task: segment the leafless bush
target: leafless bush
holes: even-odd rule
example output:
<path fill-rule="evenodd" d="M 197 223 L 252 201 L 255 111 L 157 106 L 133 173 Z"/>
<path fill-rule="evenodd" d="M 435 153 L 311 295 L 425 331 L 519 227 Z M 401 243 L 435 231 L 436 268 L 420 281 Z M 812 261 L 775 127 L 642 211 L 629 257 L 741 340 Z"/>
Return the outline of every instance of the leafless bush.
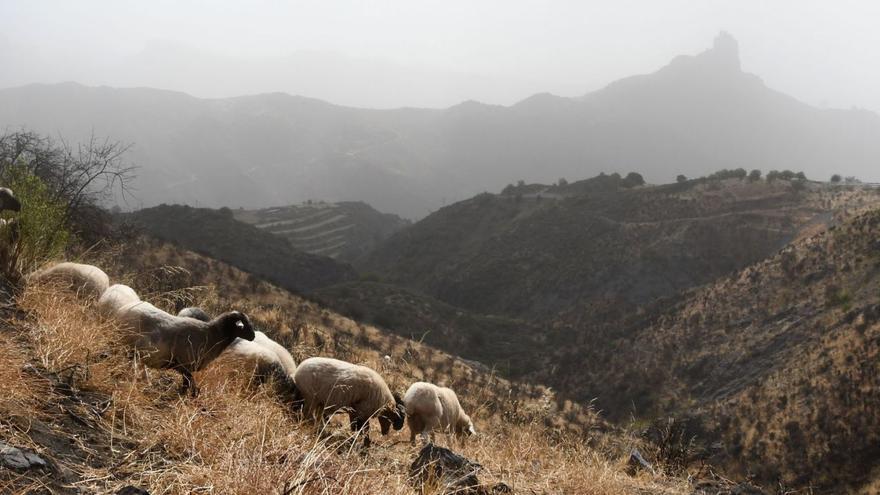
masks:
<path fill-rule="evenodd" d="M 18 131 L 0 135 L 0 182 L 5 180 L 13 167 L 23 167 L 26 171 L 42 180 L 47 186 L 53 200 L 65 205 L 65 221 L 77 223 L 82 228 L 92 227 L 99 211 L 98 206 L 118 192 L 123 198 L 130 193 L 130 184 L 134 176 L 135 167 L 127 163 L 124 158 L 131 145 L 92 135 L 85 142 L 73 145 L 63 139 L 54 139 L 29 131 Z"/>

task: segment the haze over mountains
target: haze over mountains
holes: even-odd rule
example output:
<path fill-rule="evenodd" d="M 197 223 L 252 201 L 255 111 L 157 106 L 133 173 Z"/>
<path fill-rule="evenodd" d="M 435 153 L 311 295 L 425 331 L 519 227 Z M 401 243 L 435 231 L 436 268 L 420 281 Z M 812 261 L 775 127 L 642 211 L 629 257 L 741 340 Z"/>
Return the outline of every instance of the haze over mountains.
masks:
<path fill-rule="evenodd" d="M 679 173 L 696 177 L 722 168 L 801 169 L 810 177 L 823 178 L 831 171 L 880 181 L 880 116 L 866 111 L 817 109 L 766 87 L 757 76 L 741 72 L 736 41 L 723 33 L 709 50 L 695 56 L 680 56 L 656 73 L 624 79 L 579 99 L 540 94 L 508 107 L 468 102 L 443 110 L 410 109 L 368 110 L 343 107 L 299 96 L 268 94 L 214 100 L 194 98 L 181 93 L 148 89 L 90 88 L 74 84 L 36 85 L 0 90 L 0 128 L 24 127 L 76 141 L 92 132 L 135 143 L 130 159 L 141 167 L 134 207 L 168 203 L 257 208 L 294 203 L 309 199 L 365 201 L 380 210 L 416 219 L 442 206 L 520 180 L 548 183 L 561 177 L 580 178 L 606 172 L 638 170 L 651 182 L 667 182 Z"/>

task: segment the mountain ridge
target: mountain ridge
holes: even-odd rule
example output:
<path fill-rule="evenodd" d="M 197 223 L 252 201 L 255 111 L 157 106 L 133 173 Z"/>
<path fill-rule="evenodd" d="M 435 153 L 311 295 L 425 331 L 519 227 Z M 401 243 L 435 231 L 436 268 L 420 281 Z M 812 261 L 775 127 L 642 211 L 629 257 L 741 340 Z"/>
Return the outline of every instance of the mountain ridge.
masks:
<path fill-rule="evenodd" d="M 330 201 L 363 200 L 377 208 L 412 219 L 422 217 L 440 207 L 515 180 L 547 183 L 563 178 L 640 169 L 649 182 L 665 182 L 680 173 L 694 178 L 722 168 L 803 169 L 811 178 L 827 174 L 827 163 L 840 163 L 838 173 L 876 180 L 874 164 L 880 161 L 880 116 L 864 110 L 821 110 L 766 87 L 758 77 L 742 72 L 724 34 L 712 49 L 694 56 L 680 57 L 653 73 L 629 77 L 577 98 L 537 94 L 511 106 L 487 105 L 471 101 L 443 109 L 404 108 L 385 110 L 360 109 L 279 93 L 206 100 L 164 91 L 95 89 L 81 86 L 31 86 L 0 90 L 0 127 L 13 128 L 24 126 L 51 135 L 61 134 L 74 142 L 95 133 L 135 143 L 130 159 L 147 171 L 137 183 L 141 206 L 169 203 L 255 208 L 296 203 L 311 199 Z"/>

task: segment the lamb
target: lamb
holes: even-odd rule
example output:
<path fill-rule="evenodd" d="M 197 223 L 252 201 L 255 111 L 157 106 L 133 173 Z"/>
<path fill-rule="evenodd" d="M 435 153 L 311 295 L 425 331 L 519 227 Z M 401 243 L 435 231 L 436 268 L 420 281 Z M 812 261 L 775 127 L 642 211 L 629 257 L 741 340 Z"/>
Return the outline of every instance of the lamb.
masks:
<path fill-rule="evenodd" d="M 226 352 L 236 358 L 249 363 L 252 367 L 254 378 L 261 383 L 272 377 L 275 381 L 277 394 L 296 407 L 301 403 L 298 391 L 295 385 L 294 376 L 296 369 L 296 362 L 288 350 L 261 331 L 255 331 L 255 337 L 253 341 L 249 341 L 237 338 L 229 346 Z M 199 307 L 189 307 L 179 311 L 178 316 L 186 316 L 209 322 L 210 316 Z"/>
<path fill-rule="evenodd" d="M 306 414 L 316 420 L 321 419 L 325 422 L 333 414 L 341 410 L 348 410 L 352 431 L 364 430 L 365 434 L 364 446 L 370 446 L 369 431 L 369 421 L 374 415 L 378 417 L 382 435 L 387 435 L 392 425 L 396 431 L 402 429 L 406 414 L 403 402 L 398 395 L 392 393 L 386 383 L 379 374 L 370 368 L 334 359 L 321 357 L 315 357 L 304 360 L 297 368 L 294 377 L 295 383 L 303 397 Z"/>
<path fill-rule="evenodd" d="M 13 211 L 17 212 L 21 210 L 21 204 L 14 194 L 12 190 L 4 187 L 0 187 L 0 211 L 7 210 Z"/>
<path fill-rule="evenodd" d="M 99 268 L 92 265 L 69 262 L 61 262 L 45 269 L 34 272 L 28 276 L 28 281 L 51 279 L 57 279 L 64 280 L 70 283 L 72 288 L 76 290 L 79 294 L 93 297 L 97 300 L 109 287 L 109 278 L 107 274 Z"/>
<path fill-rule="evenodd" d="M 140 301 L 140 299 L 136 292 L 129 286 L 121 284 L 114 284 L 102 293 L 98 301 L 98 307 L 100 312 L 106 316 L 116 316 L 120 309 L 125 306 Z"/>
<path fill-rule="evenodd" d="M 115 314 L 122 323 L 129 327 L 132 332 L 127 338 L 127 342 L 143 355 L 143 363 L 149 367 L 177 370 L 183 377 L 181 393 L 189 392 L 194 396 L 198 394 L 198 389 L 192 376 L 193 372 L 201 370 L 222 353 L 237 337 L 250 342 L 255 338 L 253 327 L 248 317 L 243 313 L 236 311 L 227 312 L 207 322 L 188 317 L 173 316 L 149 303 L 142 301 L 134 301 L 119 307 Z"/>
<path fill-rule="evenodd" d="M 454 391 L 448 388 L 424 382 L 416 382 L 410 386 L 404 397 L 408 425 L 411 433 L 410 441 L 414 445 L 416 434 L 420 434 L 425 442 L 430 432 L 431 441 L 434 442 L 434 430 L 439 429 L 446 433 L 451 432 L 459 439 L 475 433 L 471 419 L 463 410 Z"/>

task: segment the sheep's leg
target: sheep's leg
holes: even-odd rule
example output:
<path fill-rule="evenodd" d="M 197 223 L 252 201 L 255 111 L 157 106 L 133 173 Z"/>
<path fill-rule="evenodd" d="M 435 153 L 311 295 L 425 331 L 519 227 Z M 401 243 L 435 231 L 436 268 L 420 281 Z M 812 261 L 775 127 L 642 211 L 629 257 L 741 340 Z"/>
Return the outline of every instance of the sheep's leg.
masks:
<path fill-rule="evenodd" d="M 177 368 L 183 377 L 182 385 L 180 390 L 180 394 L 183 395 L 188 391 L 189 391 L 191 397 L 196 397 L 199 393 L 199 389 L 195 382 L 191 372 L 185 368 Z"/>
<path fill-rule="evenodd" d="M 350 412 L 349 415 L 351 429 L 354 433 L 359 431 L 363 432 L 364 438 L 364 447 L 368 448 L 371 443 L 369 433 L 369 418 L 365 419 L 361 418 L 356 412 Z"/>
<path fill-rule="evenodd" d="M 422 434 L 424 430 L 424 423 L 421 417 L 417 414 L 411 414 L 406 417 L 411 436 L 410 441 L 412 445 L 415 445 L 415 439 L 417 434 Z"/>

